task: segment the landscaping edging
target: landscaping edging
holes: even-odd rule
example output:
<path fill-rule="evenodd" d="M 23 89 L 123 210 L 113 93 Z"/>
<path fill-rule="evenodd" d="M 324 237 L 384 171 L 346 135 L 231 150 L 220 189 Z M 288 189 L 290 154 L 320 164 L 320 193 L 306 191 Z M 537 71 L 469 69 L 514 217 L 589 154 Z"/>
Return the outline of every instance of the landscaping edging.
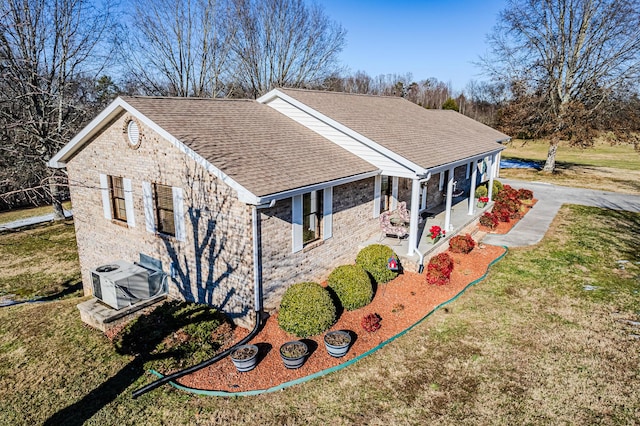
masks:
<path fill-rule="evenodd" d="M 491 267 L 500 260 L 509 252 L 507 246 L 502 246 L 504 252 L 499 256 L 488 264 L 486 270 L 482 276 L 474 280 L 467 285 L 453 297 L 441 303 L 435 307 L 424 316 L 412 325 L 390 338 L 382 342 L 376 346 L 352 359 L 340 364 L 294 380 L 288 381 L 266 389 L 262 389 L 246 391 L 234 392 L 215 390 L 199 389 L 181 385 L 175 382 L 168 382 L 175 388 L 187 392 L 199 395 L 208 396 L 234 397 L 237 396 L 250 396 L 273 392 L 317 378 L 342 369 L 371 354 L 377 351 L 414 328 L 428 318 L 439 309 L 454 301 L 464 293 L 469 288 L 485 279 Z M 149 372 L 161 378 L 165 376 L 156 370 L 150 370 Z"/>

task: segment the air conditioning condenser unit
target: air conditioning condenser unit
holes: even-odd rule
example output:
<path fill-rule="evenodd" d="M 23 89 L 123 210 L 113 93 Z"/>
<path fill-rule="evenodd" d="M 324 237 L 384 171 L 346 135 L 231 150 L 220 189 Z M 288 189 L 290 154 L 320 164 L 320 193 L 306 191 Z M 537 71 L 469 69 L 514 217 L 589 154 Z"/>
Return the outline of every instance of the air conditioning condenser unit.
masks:
<path fill-rule="evenodd" d="M 94 296 L 106 304 L 117 310 L 130 306 L 142 300 L 148 299 L 157 295 L 163 290 L 163 273 L 159 271 L 143 267 L 143 266 L 121 260 L 119 260 L 108 264 L 100 266 L 91 271 L 91 276 L 93 287 Z"/>

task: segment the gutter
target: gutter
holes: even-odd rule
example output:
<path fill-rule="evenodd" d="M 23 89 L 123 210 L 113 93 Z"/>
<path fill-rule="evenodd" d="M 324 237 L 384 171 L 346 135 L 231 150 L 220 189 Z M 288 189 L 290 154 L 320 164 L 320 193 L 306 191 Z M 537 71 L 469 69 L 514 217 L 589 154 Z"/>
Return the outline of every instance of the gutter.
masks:
<path fill-rule="evenodd" d="M 266 208 L 264 206 L 276 201 L 307 193 L 313 191 L 327 188 L 365 179 L 379 175 L 382 171 L 376 168 L 376 170 L 355 175 L 345 177 L 321 183 L 314 184 L 264 196 L 253 196 L 250 200 L 238 198 L 247 204 L 256 205 L 260 208 Z"/>

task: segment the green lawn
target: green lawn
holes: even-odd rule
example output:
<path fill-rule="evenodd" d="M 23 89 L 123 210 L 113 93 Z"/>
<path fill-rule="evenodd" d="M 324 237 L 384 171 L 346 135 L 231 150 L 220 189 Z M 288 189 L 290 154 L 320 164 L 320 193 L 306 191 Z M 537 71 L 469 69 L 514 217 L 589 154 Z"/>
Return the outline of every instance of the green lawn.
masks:
<path fill-rule="evenodd" d="M 72 219 L 51 224 L 45 224 L 19 230 L 0 233 L 0 296 L 11 295 L 12 300 L 46 296 L 51 298 L 76 294 L 81 290 L 81 284 L 75 233 Z"/>
<path fill-rule="evenodd" d="M 556 157 L 557 162 L 561 163 L 600 167 L 606 167 L 637 171 L 640 170 L 640 153 L 634 150 L 633 145 L 627 144 L 612 145 L 604 142 L 597 142 L 593 148 L 584 148 L 571 147 L 566 143 L 561 143 L 558 149 Z M 503 153 L 504 158 L 515 158 L 537 160 L 542 161 L 546 160 L 549 143 L 545 140 L 524 140 L 516 139 L 507 145 L 507 149 Z"/>
<path fill-rule="evenodd" d="M 585 149 L 569 147 L 566 143 L 561 143 L 558 149 L 556 159 L 556 171 L 552 174 L 530 169 L 501 169 L 500 173 L 501 177 L 523 180 L 548 182 L 561 185 L 627 193 L 640 194 L 640 154 L 629 144 L 612 145 L 602 142 L 597 142 L 594 147 Z M 542 165 L 546 159 L 549 145 L 547 140 L 524 141 L 520 140 L 513 140 L 502 153 L 503 158 L 513 158 L 538 161 Z"/>
<path fill-rule="evenodd" d="M 5 212 L 0 212 L 0 224 L 6 223 L 30 217 L 38 216 L 53 213 L 53 208 L 50 206 L 40 206 L 42 207 L 37 207 L 25 209 L 13 210 Z M 67 210 L 71 209 L 71 201 L 63 202 L 63 208 Z"/>
<path fill-rule="evenodd" d="M 567 205 L 561 211 L 544 240 L 536 246 L 512 251 L 494 267 L 488 278 L 411 331 L 378 352 L 341 371 L 279 392 L 255 397 L 233 398 L 198 397 L 180 392 L 165 386 L 133 401 L 130 392 L 153 379 L 133 357 L 118 355 L 104 336 L 82 324 L 75 306 L 77 298 L 36 305 L 23 305 L 0 309 L 0 424 L 130 425 L 151 424 L 312 424 L 316 425 L 365 424 L 635 424 L 640 410 L 640 354 L 637 340 L 630 336 L 640 331 L 623 320 L 638 321 L 640 301 L 640 253 L 636 237 L 640 232 L 640 215 Z"/>

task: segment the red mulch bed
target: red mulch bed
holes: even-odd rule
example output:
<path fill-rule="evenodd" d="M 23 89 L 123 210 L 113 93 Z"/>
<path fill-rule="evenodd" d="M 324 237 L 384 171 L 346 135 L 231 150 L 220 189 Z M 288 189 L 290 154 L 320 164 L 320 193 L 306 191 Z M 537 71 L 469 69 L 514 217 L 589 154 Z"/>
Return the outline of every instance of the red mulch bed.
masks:
<path fill-rule="evenodd" d="M 251 342 L 260 348 L 258 365 L 251 372 L 239 373 L 229 358 L 224 359 L 213 365 L 178 380 L 180 384 L 191 388 L 232 392 L 263 390 L 328 369 L 355 358 L 394 336 L 416 323 L 437 306 L 457 295 L 470 283 L 483 275 L 491 262 L 504 253 L 505 248 L 480 244 L 468 255 L 450 253 L 454 259 L 455 264 L 450 283 L 445 286 L 427 285 L 424 274 L 406 272 L 391 282 L 379 286 L 372 302 L 365 307 L 354 311 L 344 311 L 330 330 L 351 330 L 356 336 L 346 356 L 339 358 L 330 357 L 324 348 L 323 335 L 303 339 L 309 346 L 310 354 L 302 367 L 294 370 L 286 369 L 279 355 L 279 348 L 284 342 L 299 339 L 278 328 L 277 313 L 269 318 L 261 331 Z M 382 319 L 382 327 L 374 333 L 365 332 L 360 325 L 362 317 L 370 313 L 377 313 Z M 480 230 L 489 233 L 505 234 L 520 220 L 516 219 L 506 223 L 501 222 L 495 230 L 480 226 Z M 239 341 L 250 332 L 239 327 L 234 330 L 233 341 Z M 523 210 L 523 215 L 538 202 L 534 198 Z"/>
<path fill-rule="evenodd" d="M 498 225 L 495 229 L 491 229 L 488 227 L 482 225 L 478 225 L 480 230 L 487 233 L 494 234 L 505 234 L 509 232 L 515 225 L 520 219 L 511 219 L 510 222 L 499 222 Z M 527 205 L 527 201 L 523 201 L 523 208 L 522 213 L 523 217 L 537 202 L 537 199 L 531 199 Z"/>
<path fill-rule="evenodd" d="M 331 330 L 349 330 L 358 335 L 344 358 L 333 358 L 327 354 L 323 341 L 323 335 L 305 339 L 310 348 L 310 354 L 304 365 L 300 369 L 290 370 L 285 368 L 279 354 L 279 346 L 285 342 L 298 339 L 278 328 L 277 314 L 268 319 L 263 329 L 251 342 L 260 347 L 259 363 L 251 372 L 239 373 L 228 357 L 213 365 L 179 380 L 180 384 L 193 388 L 234 392 L 267 389 L 295 379 L 301 378 L 345 362 L 364 353 L 416 323 L 438 305 L 451 299 L 465 288 L 468 284 L 482 276 L 490 263 L 504 253 L 505 248 L 480 244 L 470 254 L 452 254 L 455 264 L 450 283 L 445 286 L 427 285 L 424 274 L 406 272 L 390 282 L 379 286 L 372 302 L 365 307 L 354 311 L 344 311 Z M 363 316 L 370 313 L 377 313 L 382 319 L 382 327 L 374 333 L 368 333 L 361 328 L 360 322 Z M 247 330 L 237 327 L 233 341 L 237 341 L 248 334 Z"/>

